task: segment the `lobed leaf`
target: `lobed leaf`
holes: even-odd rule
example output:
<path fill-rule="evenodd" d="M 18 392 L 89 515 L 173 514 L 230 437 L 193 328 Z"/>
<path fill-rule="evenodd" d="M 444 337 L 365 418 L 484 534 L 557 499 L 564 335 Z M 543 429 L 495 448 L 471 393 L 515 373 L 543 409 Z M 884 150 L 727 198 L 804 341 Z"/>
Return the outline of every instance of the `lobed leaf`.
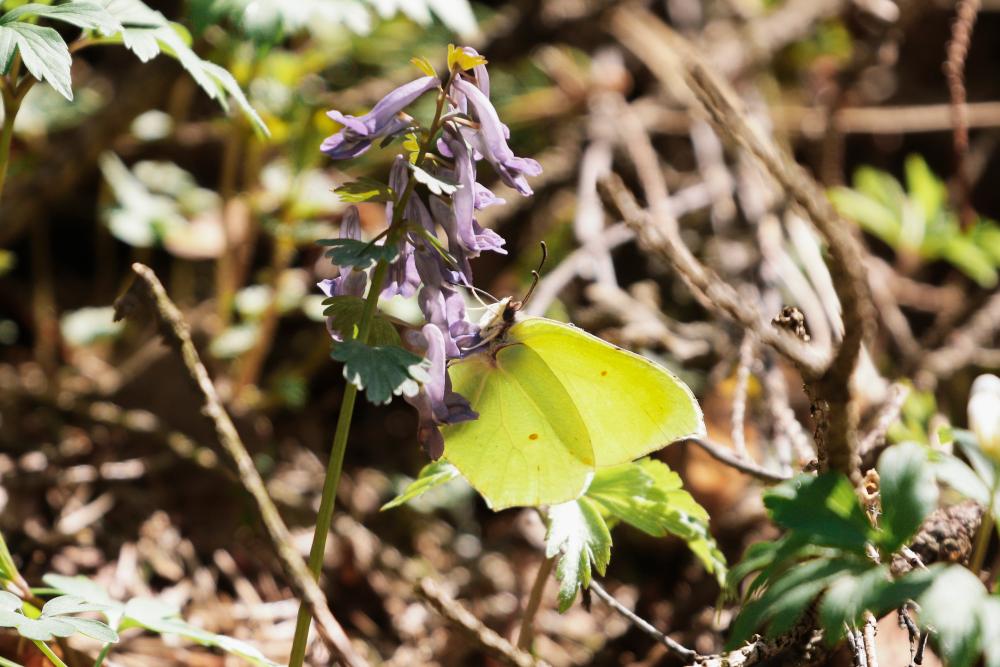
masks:
<path fill-rule="evenodd" d="M 339 334 L 342 340 L 347 340 L 355 337 L 359 325 L 361 321 L 365 305 L 363 298 L 346 295 L 326 298 L 322 301 L 323 305 L 327 306 L 322 313 L 330 318 L 330 327 Z M 402 341 L 394 325 L 383 315 L 376 313 L 373 318 L 368 340 L 368 344 L 375 346 L 399 346 Z"/>
<path fill-rule="evenodd" d="M 380 261 L 391 262 L 395 261 L 399 255 L 399 248 L 394 244 L 388 244 L 380 245 L 375 243 L 346 238 L 319 240 L 319 244 L 331 248 L 324 254 L 336 265 L 342 267 L 351 267 L 364 270 L 373 266 Z"/>
<path fill-rule="evenodd" d="M 603 575 L 610 560 L 612 542 L 610 532 L 603 518 L 595 505 L 589 498 L 582 498 L 550 507 L 548 514 L 548 529 L 546 537 L 546 558 L 559 557 L 555 574 L 560 584 L 558 596 L 558 608 L 561 614 L 570 608 L 580 589 L 590 587 L 592 565 Z"/>
<path fill-rule="evenodd" d="M 15 52 L 20 53 L 23 65 L 34 78 L 46 82 L 67 99 L 72 101 L 73 97 L 71 79 L 71 56 L 67 45 L 55 29 L 19 21 L 14 21 L 4 24 L 0 23 L 0 74 L 8 74 Z"/>
<path fill-rule="evenodd" d="M 95 29 L 105 35 L 110 35 L 123 30 L 122 24 L 100 4 L 91 0 L 74 0 L 62 4 L 54 5 L 30 3 L 16 7 L 0 17 L 0 26 L 29 17 L 37 17 L 64 22 L 85 29 Z"/>
<path fill-rule="evenodd" d="M 344 377 L 360 390 L 364 390 L 369 401 L 376 404 L 387 404 L 394 395 L 414 396 L 419 388 L 419 383 L 427 381 L 427 376 L 422 358 L 397 346 L 370 346 L 355 340 L 346 340 L 335 345 L 331 353 L 331 357 L 344 363 Z"/>
<path fill-rule="evenodd" d="M 827 473 L 817 476 L 803 474 L 768 490 L 764 496 L 764 503 L 775 522 L 808 537 L 813 544 L 840 548 L 859 553 L 864 553 L 865 544 L 873 535 L 873 531 L 848 479 L 840 473 Z"/>

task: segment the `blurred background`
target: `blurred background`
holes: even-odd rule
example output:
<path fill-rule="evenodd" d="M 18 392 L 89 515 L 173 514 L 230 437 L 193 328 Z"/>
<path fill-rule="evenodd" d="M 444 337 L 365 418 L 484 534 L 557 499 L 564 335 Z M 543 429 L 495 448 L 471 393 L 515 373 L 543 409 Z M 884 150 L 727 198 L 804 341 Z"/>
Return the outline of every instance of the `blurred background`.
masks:
<path fill-rule="evenodd" d="M 622 128 L 634 123 L 652 138 L 684 237 L 694 253 L 771 315 L 786 303 L 802 307 L 813 338 L 830 343 L 839 323 L 815 233 L 734 146 L 723 145 L 704 116 L 690 110 L 682 84 L 666 85 L 647 69 L 607 0 L 193 0 L 148 3 L 188 30 L 197 54 L 230 70 L 271 134 L 265 137 L 235 103 L 227 115 L 174 60 L 161 56 L 144 63 L 115 45 L 86 48 L 73 56 L 73 102 L 43 84 L 33 87 L 16 119 L 8 178 L 0 202 L 0 528 L 28 580 L 50 572 L 91 575 L 118 596 L 155 593 L 183 608 L 186 618 L 211 630 L 251 640 L 276 661 L 286 658 L 297 608 L 250 501 L 231 476 L 185 371 L 152 327 L 113 321 L 111 303 L 127 288 L 135 260 L 151 265 L 184 313 L 207 367 L 300 547 L 307 551 L 343 384 L 340 365 L 331 360 L 317 281 L 335 274 L 316 240 L 336 236 L 344 207 L 331 188 L 363 176 L 385 180 L 394 149 L 373 149 L 357 160 L 333 163 L 319 153 L 319 143 L 338 128 L 325 111 L 361 114 L 395 86 L 419 76 L 411 56 L 443 64 L 448 43 L 474 45 L 489 61 L 493 97 L 517 155 L 536 157 L 545 169 L 527 200 L 487 176 L 508 205 L 489 208 L 480 221 L 506 237 L 509 254 L 483 256 L 473 264 L 480 287 L 499 298 L 524 293 L 544 239 L 550 254 L 532 309 L 645 353 L 679 373 L 699 395 L 712 438 L 787 471 L 808 461 L 808 406 L 795 370 L 704 309 L 667 265 L 640 249 L 594 187 L 610 169 L 635 182 Z M 1000 138 L 1000 3 L 984 0 L 964 69 L 971 138 L 961 163 L 967 188 L 957 176 L 945 59 L 955 8 L 945 0 L 657 0 L 644 6 L 697 44 L 701 54 L 732 81 L 756 122 L 812 172 L 864 238 L 882 325 L 863 367 L 862 412 L 884 402 L 890 379 L 915 377 L 923 350 L 936 346 L 996 290 L 1000 246 L 997 142 Z M 544 529 L 533 511 L 491 512 L 465 484 L 451 484 L 402 509 L 378 512 L 428 462 L 416 442 L 413 409 L 398 400 L 384 408 L 358 403 L 323 580 L 335 615 L 371 656 L 393 665 L 491 664 L 418 600 L 401 572 L 437 572 L 480 619 L 505 636 L 513 634 L 541 557 Z M 718 587 L 680 540 L 654 538 L 619 528 L 607 581 L 618 597 L 701 653 L 717 652 L 729 612 L 715 610 Z M 598 604 L 557 615 L 553 582 L 538 617 L 538 652 L 553 665 L 678 665 L 662 647 Z M 712 515 L 712 530 L 731 562 L 768 531 L 755 483 L 687 444 L 660 453 Z M 928 438 L 926 424 L 940 413 L 961 425 L 971 377 L 1000 365 L 994 342 L 956 368 L 939 369 L 911 398 L 893 438 Z M 239 659 L 182 642 L 130 634 L 115 652 L 120 665 L 240 665 Z M 381 205 L 361 205 L 363 227 L 374 236 L 386 223 Z M 734 395 L 743 397 L 746 429 L 733 427 Z M 325 665 L 325 648 L 314 642 L 312 660 Z M 917 230 L 908 211 L 924 206 Z"/>

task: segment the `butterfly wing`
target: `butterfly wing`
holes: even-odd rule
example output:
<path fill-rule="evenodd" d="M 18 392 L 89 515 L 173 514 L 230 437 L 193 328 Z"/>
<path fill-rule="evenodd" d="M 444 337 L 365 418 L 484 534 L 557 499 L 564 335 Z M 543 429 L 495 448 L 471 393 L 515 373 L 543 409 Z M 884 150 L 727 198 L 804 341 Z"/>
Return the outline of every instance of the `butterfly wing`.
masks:
<path fill-rule="evenodd" d="M 522 344 L 537 354 L 572 398 L 589 431 L 598 468 L 631 461 L 684 437 L 703 435 L 705 431 L 702 413 L 690 389 L 672 373 L 645 358 L 612 345 L 576 327 L 542 318 L 529 318 L 514 325 L 508 333 L 508 339 Z"/>
<path fill-rule="evenodd" d="M 456 466 L 494 510 L 512 506 L 533 506 L 566 502 L 579 496 L 589 484 L 594 468 L 594 456 L 588 431 L 570 395 L 537 353 L 523 345 L 512 345 L 498 350 L 495 358 L 487 351 L 454 363 L 448 368 L 454 390 L 466 397 L 480 416 L 478 420 L 442 427 L 445 442 L 444 457 Z"/>

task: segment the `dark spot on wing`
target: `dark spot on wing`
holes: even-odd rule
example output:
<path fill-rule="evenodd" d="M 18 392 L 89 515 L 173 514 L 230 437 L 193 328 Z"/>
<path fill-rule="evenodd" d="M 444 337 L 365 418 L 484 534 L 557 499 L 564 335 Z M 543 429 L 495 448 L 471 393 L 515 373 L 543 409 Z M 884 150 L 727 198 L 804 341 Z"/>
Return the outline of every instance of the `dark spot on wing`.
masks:
<path fill-rule="evenodd" d="M 530 433 L 528 437 L 529 440 L 536 440 L 540 437 L 538 433 Z"/>
<path fill-rule="evenodd" d="M 604 377 L 608 375 L 608 371 L 606 370 L 602 370 L 600 374 L 603 378 Z"/>

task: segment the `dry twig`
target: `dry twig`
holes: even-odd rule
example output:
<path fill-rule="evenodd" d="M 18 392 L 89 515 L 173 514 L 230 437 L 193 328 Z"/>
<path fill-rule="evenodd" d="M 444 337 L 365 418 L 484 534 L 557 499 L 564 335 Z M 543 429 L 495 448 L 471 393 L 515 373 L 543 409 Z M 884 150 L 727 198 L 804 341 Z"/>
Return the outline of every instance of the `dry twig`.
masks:
<path fill-rule="evenodd" d="M 963 225 L 968 226 L 974 221 L 974 214 L 970 202 L 971 185 L 965 159 L 969 146 L 968 125 L 968 112 L 966 104 L 966 90 L 964 80 L 964 70 L 973 30 L 982 0 L 958 0 L 951 40 L 948 45 L 946 61 L 944 67 L 951 99 L 951 117 L 953 128 L 953 145 L 958 207 L 962 214 Z"/>
<path fill-rule="evenodd" d="M 235 427 L 224 407 L 192 341 L 188 328 L 180 312 L 170 299 L 154 272 L 147 266 L 137 263 L 132 266 L 136 279 L 125 294 L 115 302 L 116 319 L 138 316 L 141 308 L 150 308 L 162 336 L 180 356 L 192 380 L 202 395 L 204 413 L 212 420 L 219 442 L 235 464 L 242 484 L 253 498 L 287 577 L 296 594 L 307 604 L 315 620 L 320 637 L 343 664 L 353 667 L 361 667 L 369 663 L 355 651 L 343 629 L 330 611 L 325 595 L 309 573 L 301 555 L 294 546 L 288 529 L 267 492 L 265 485 Z"/>
<path fill-rule="evenodd" d="M 783 151 L 770 144 L 753 129 L 734 101 L 734 95 L 684 39 L 649 11 L 628 5 L 611 13 L 611 31 L 664 82 L 672 80 L 680 67 L 690 88 L 718 129 L 727 139 L 755 156 L 795 202 L 804 210 L 827 242 L 830 259 L 830 273 L 843 310 L 844 335 L 831 363 L 821 370 L 800 364 L 806 379 L 817 423 L 818 447 L 820 469 L 832 468 L 857 479 L 856 435 L 857 415 L 849 390 L 849 381 L 857 362 L 863 341 L 874 321 L 874 313 L 866 286 L 859 244 L 850 232 L 851 226 L 838 215 L 813 179 Z"/>

